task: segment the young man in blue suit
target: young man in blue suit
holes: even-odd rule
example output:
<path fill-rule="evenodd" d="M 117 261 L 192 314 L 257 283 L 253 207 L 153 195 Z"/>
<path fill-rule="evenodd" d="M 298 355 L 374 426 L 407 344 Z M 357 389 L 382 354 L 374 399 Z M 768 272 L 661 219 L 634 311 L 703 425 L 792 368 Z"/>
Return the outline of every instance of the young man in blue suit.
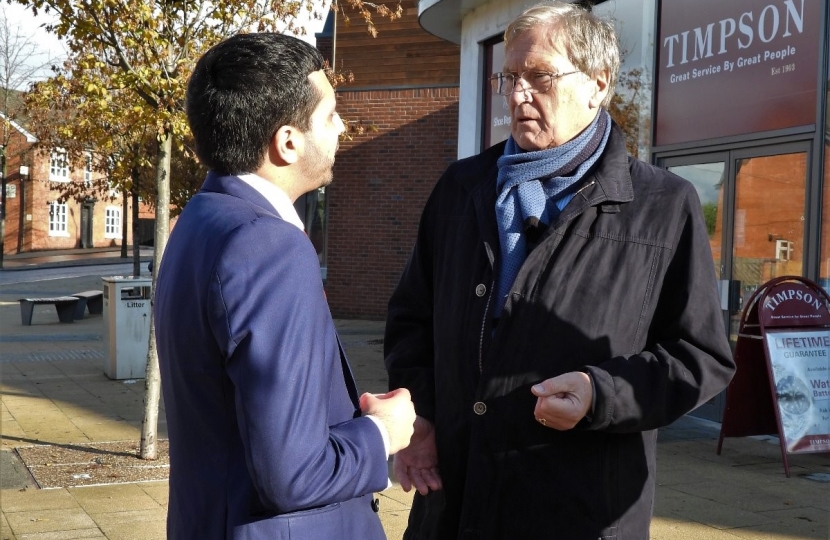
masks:
<path fill-rule="evenodd" d="M 172 234 L 159 270 L 154 307 L 159 357 L 170 440 L 171 466 L 167 537 L 174 539 L 235 539 L 372 540 L 385 538 L 371 494 L 388 487 L 387 458 L 409 443 L 415 417 L 408 390 L 400 390 L 381 396 L 359 395 L 326 303 L 316 254 L 292 205 L 299 196 L 331 182 L 334 157 L 344 127 L 335 109 L 335 94 L 326 77 L 320 52 L 300 40 L 279 34 L 250 34 L 231 37 L 209 50 L 197 63 L 187 89 L 187 115 L 196 143 L 196 153 L 210 171 L 199 193 L 185 207 Z"/>

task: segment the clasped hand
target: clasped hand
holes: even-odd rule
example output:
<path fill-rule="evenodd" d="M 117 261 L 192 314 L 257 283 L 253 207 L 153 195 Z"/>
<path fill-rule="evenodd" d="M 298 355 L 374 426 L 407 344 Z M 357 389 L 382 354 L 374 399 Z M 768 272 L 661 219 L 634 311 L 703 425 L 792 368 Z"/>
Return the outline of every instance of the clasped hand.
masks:
<path fill-rule="evenodd" d="M 376 394 L 364 393 L 360 398 L 360 407 L 363 415 L 371 415 L 381 421 L 386 429 L 389 439 L 389 453 L 394 454 L 409 445 L 414 429 L 414 422 L 416 418 L 414 408 L 409 391 L 403 387 L 384 394 Z"/>
<path fill-rule="evenodd" d="M 591 409 L 593 397 L 593 386 L 589 375 L 582 372 L 570 372 L 546 380 L 533 386 L 530 391 L 538 397 L 534 412 L 537 421 L 547 427 L 559 430 L 568 430 L 573 428 Z"/>
<path fill-rule="evenodd" d="M 409 492 L 414 486 L 421 495 L 427 495 L 430 490 L 442 490 L 442 481 L 438 469 L 438 458 L 435 439 L 435 432 L 433 424 L 420 416 L 415 418 L 414 431 L 409 446 L 395 455 L 393 465 L 393 472 L 405 492 Z"/>

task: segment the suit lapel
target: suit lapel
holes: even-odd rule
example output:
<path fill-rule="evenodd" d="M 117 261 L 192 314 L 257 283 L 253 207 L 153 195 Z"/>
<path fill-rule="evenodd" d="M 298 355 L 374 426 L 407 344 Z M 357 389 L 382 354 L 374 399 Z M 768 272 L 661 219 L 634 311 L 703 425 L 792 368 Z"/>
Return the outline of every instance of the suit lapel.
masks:
<path fill-rule="evenodd" d="M 360 406 L 358 392 L 355 380 L 349 364 L 344 350 L 338 334 L 335 332 L 338 345 L 338 349 L 341 362 L 344 379 L 349 395 L 356 409 L 357 409 L 356 416 L 360 416 Z"/>

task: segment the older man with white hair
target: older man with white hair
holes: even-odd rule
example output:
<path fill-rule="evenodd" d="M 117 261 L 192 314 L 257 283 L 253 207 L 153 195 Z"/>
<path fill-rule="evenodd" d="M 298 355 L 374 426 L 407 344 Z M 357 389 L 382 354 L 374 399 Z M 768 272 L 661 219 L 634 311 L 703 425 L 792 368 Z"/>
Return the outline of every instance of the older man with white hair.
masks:
<path fill-rule="evenodd" d="M 409 388 L 418 416 L 410 446 L 395 456 L 394 469 L 405 490 L 417 488 L 405 540 L 593 539 L 647 540 L 652 513 L 656 468 L 656 432 L 724 390 L 735 370 L 717 296 L 713 261 L 699 201 L 693 186 L 681 178 L 627 156 L 623 134 L 607 113 L 619 67 L 619 50 L 613 26 L 578 5 L 552 1 L 529 8 L 506 28 L 504 68 L 491 76 L 492 91 L 507 100 L 511 114 L 511 137 L 505 142 L 450 166 L 437 184 L 423 212 L 416 244 L 389 306 L 384 350 L 391 388 Z"/>

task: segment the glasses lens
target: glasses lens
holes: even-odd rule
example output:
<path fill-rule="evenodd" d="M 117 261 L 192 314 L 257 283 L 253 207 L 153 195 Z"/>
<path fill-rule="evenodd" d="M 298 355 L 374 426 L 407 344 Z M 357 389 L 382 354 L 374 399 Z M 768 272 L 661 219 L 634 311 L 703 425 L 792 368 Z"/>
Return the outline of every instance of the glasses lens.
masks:
<path fill-rule="evenodd" d="M 533 71 L 524 72 L 522 78 L 527 82 L 532 93 L 546 93 L 550 88 L 552 79 L 551 74 L 545 72 Z"/>
<path fill-rule="evenodd" d="M 513 80 L 510 75 L 502 73 L 496 73 L 491 76 L 490 79 L 492 90 L 496 95 L 508 95 L 512 91 L 513 85 Z"/>

